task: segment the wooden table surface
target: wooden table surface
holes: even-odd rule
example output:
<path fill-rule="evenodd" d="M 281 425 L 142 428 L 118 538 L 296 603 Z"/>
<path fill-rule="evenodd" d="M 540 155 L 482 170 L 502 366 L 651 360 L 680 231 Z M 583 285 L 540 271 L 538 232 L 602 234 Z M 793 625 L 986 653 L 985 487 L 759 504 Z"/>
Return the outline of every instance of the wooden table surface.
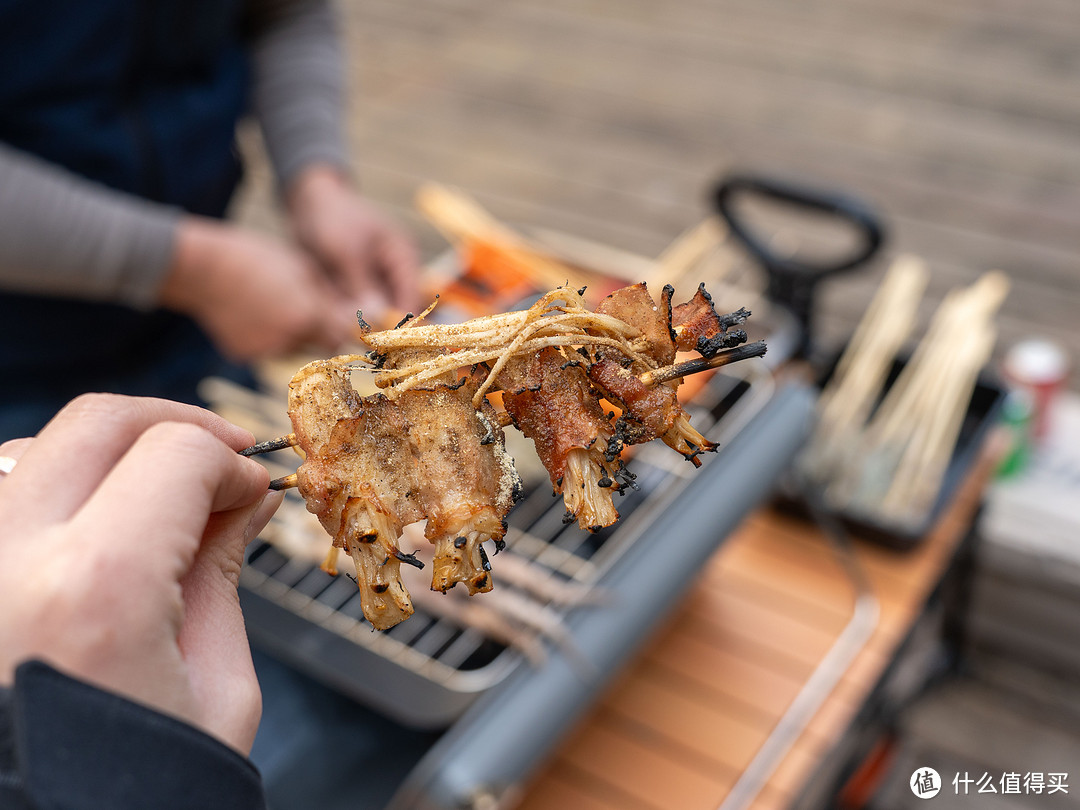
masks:
<path fill-rule="evenodd" d="M 824 536 L 814 526 L 767 509 L 754 514 L 718 552 L 676 616 L 608 692 L 596 709 L 564 744 L 530 789 L 518 810 L 670 810 L 712 810 L 720 804 L 851 617 L 854 591 Z M 872 636 L 751 805 L 760 810 L 785 807 L 849 725 L 940 580 L 969 526 L 989 468 L 988 458 L 977 467 L 937 526 L 917 549 L 905 554 L 858 542 L 856 552 L 880 603 L 880 617 Z"/>

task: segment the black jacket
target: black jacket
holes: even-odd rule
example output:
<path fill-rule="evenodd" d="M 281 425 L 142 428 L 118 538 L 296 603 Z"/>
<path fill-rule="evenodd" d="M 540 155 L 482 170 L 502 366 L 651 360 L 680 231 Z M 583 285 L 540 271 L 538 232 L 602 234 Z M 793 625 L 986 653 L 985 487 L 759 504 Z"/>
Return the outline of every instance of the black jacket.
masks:
<path fill-rule="evenodd" d="M 183 722 L 67 676 L 41 662 L 32 660 L 18 667 L 13 688 L 0 688 L 0 807 L 4 810 L 121 810 L 153 808 L 157 810 L 246 810 L 266 807 L 260 776 L 251 762 L 221 742 Z"/>
<path fill-rule="evenodd" d="M 236 125 L 248 105 L 250 67 L 242 0 L 0 0 L 0 141 L 105 186 L 195 214 L 221 217 L 240 178 L 241 166 L 234 146 Z M 188 319 L 167 311 L 145 312 L 114 303 L 0 292 L 0 375 L 20 379 L 18 396 L 0 397 L 0 437 L 33 435 L 67 401 L 88 390 L 167 398 L 198 403 L 197 385 L 205 376 L 236 376 L 239 372 L 220 357 L 204 334 Z"/>

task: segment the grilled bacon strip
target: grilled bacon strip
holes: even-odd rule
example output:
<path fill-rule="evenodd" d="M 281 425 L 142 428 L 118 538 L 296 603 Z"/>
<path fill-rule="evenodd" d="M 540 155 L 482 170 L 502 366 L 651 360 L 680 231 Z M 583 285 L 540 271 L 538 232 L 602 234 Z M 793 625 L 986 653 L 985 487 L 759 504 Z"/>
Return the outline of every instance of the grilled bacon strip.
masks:
<path fill-rule="evenodd" d="M 344 549 L 355 563 L 364 616 L 378 629 L 387 629 L 411 615 L 414 607 L 400 578 L 400 563 L 412 561 L 402 554 L 397 543 L 404 526 L 424 517 L 414 494 L 419 485 L 414 448 L 408 439 L 408 426 L 398 407 L 386 397 L 378 395 L 361 400 L 359 413 L 339 418 L 322 445 L 300 443 L 307 455 L 297 472 L 298 488 L 313 513 L 333 539 L 333 546 Z M 299 437 L 309 426 L 294 414 L 294 426 Z M 325 398 L 327 392 L 312 390 L 313 398 Z"/>
<path fill-rule="evenodd" d="M 557 493 L 563 494 L 568 522 L 576 519 L 582 527 L 592 531 L 614 524 L 620 517 L 612 501 L 612 492 L 619 491 L 620 463 L 608 452 L 614 431 L 586 374 L 576 361 L 566 359 L 558 349 L 549 347 L 513 365 L 497 382 L 503 387 L 503 403 L 515 426 L 531 439 Z"/>
<path fill-rule="evenodd" d="M 662 290 L 659 304 L 655 303 L 643 282 L 614 292 L 598 304 L 597 311 L 624 320 L 640 330 L 645 346 L 640 353 L 654 365 L 642 369 L 642 363 L 606 348 L 597 351 L 597 361 L 589 367 L 589 378 L 610 400 L 622 406 L 623 413 L 616 425 L 616 435 L 623 444 L 639 444 L 659 438 L 696 466 L 700 466 L 699 453 L 716 450 L 716 446 L 704 438 L 692 425 L 676 395 L 681 378 L 657 384 L 645 382 L 651 370 L 673 365 L 677 351 L 695 350 L 709 358 L 722 349 L 738 345 L 746 340 L 745 331 L 729 332 L 732 326 L 743 323 L 750 314 L 745 310 L 719 317 L 703 284 L 688 302 L 672 307 L 673 288 L 668 284 Z"/>

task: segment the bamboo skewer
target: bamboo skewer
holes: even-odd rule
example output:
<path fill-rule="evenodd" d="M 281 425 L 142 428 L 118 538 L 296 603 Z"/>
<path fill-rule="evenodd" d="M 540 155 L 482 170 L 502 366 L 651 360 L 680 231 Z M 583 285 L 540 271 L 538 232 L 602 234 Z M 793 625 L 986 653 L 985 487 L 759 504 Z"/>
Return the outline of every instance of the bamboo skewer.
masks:
<path fill-rule="evenodd" d="M 829 384 L 823 392 L 820 405 L 822 421 L 830 426 L 863 421 L 884 381 L 890 363 L 910 333 L 915 321 L 918 303 L 927 284 L 928 273 L 924 263 L 912 257 L 901 257 L 893 265 L 837 364 Z"/>
<path fill-rule="evenodd" d="M 819 400 L 819 424 L 801 466 L 819 480 L 828 479 L 851 445 L 846 439 L 862 430 L 887 377 L 892 361 L 914 326 L 918 304 L 928 280 L 928 273 L 924 263 L 913 257 L 903 256 L 894 262 L 851 338 Z"/>
<path fill-rule="evenodd" d="M 832 506 L 877 514 L 892 520 L 917 519 L 928 512 L 941 486 L 979 373 L 991 355 L 996 332 L 991 321 L 1007 295 L 1008 281 L 1002 273 L 996 271 L 985 274 L 968 288 L 950 292 L 942 302 L 923 338 L 872 418 L 846 442 L 851 451 L 831 471 L 827 498 Z"/>
<path fill-rule="evenodd" d="M 758 341 L 746 345 L 721 351 L 709 358 L 697 358 L 649 371 L 639 375 L 639 380 L 646 385 L 654 385 L 716 368 L 746 359 L 765 356 L 767 347 L 764 341 Z"/>
<path fill-rule="evenodd" d="M 897 514 L 910 507 L 912 511 L 923 512 L 929 508 L 936 493 L 935 482 L 940 482 L 953 451 L 979 371 L 989 358 L 994 343 L 995 331 L 989 324 L 983 324 L 982 334 L 972 338 L 954 363 L 947 390 L 940 396 L 945 405 L 933 411 L 927 430 L 923 431 L 921 442 L 910 442 L 899 463 L 892 484 L 882 500 L 882 511 L 886 514 Z"/>
<path fill-rule="evenodd" d="M 945 298 L 924 338 L 920 343 L 908 364 L 886 397 L 874 419 L 871 430 L 879 432 L 882 441 L 902 435 L 911 410 L 919 407 L 919 402 L 936 399 L 935 388 L 940 382 L 940 375 L 948 368 L 949 358 L 967 338 L 965 334 L 993 315 L 1004 300 L 1009 284 L 1002 273 L 986 273 L 969 288 L 952 292 Z"/>
<path fill-rule="evenodd" d="M 768 348 L 764 340 L 759 340 L 752 343 L 717 352 L 709 357 L 696 357 L 692 360 L 652 369 L 637 376 L 647 386 L 658 386 L 662 383 L 742 361 L 764 356 Z M 295 447 L 298 441 L 295 432 L 243 448 L 240 452 L 240 456 L 255 456 L 290 447 Z M 296 474 L 275 478 L 270 483 L 270 489 L 287 489 L 296 486 Z M 503 428 L 512 422 L 500 420 Z M 494 371 L 488 378 L 494 377 Z"/>
<path fill-rule="evenodd" d="M 451 244 L 459 246 L 477 242 L 494 245 L 515 261 L 529 269 L 538 283 L 552 287 L 566 284 L 577 287 L 590 284 L 597 278 L 593 274 L 555 259 L 521 235 L 495 218 L 473 199 L 459 191 L 453 191 L 441 185 L 429 183 L 419 189 L 415 198 L 417 208 Z"/>
<path fill-rule="evenodd" d="M 296 446 L 298 441 L 295 433 L 290 433 L 282 437 L 262 442 L 239 451 L 240 455 L 248 457 Z"/>
<path fill-rule="evenodd" d="M 744 360 L 764 356 L 767 350 L 766 341 L 758 341 L 746 345 L 720 351 L 708 358 L 697 358 L 644 372 L 639 377 L 642 383 L 649 386 L 661 384 L 675 379 L 710 370 Z M 297 438 L 293 432 L 285 436 L 265 441 L 241 450 L 239 454 L 245 456 L 251 456 L 296 446 Z M 274 479 L 270 484 L 270 489 L 279 490 L 297 486 L 296 474 Z M 499 420 L 504 427 L 511 422 Z"/>
<path fill-rule="evenodd" d="M 298 476 L 296 472 L 295 473 L 271 480 L 268 488 L 273 491 L 280 491 L 298 486 Z"/>

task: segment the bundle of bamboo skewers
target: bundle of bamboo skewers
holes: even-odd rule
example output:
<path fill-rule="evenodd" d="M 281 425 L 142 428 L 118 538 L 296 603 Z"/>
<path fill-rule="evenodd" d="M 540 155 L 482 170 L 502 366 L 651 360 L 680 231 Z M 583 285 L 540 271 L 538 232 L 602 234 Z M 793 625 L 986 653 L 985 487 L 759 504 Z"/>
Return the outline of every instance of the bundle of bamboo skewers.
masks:
<path fill-rule="evenodd" d="M 803 472 L 824 487 L 826 501 L 832 509 L 898 524 L 919 524 L 935 505 L 981 370 L 990 358 L 996 337 L 995 316 L 1009 289 L 1008 279 L 999 270 L 986 273 L 970 286 L 951 291 L 938 307 L 927 330 L 893 384 L 881 395 L 894 360 L 912 331 L 928 274 L 924 264 L 913 257 L 901 257 L 892 265 L 823 392 L 819 404 L 819 426 L 800 462 Z"/>
<path fill-rule="evenodd" d="M 684 231 L 657 257 L 647 257 L 555 231 L 537 229 L 534 235 L 526 235 L 498 219 L 465 192 L 435 183 L 426 183 L 418 189 L 415 200 L 418 211 L 464 257 L 477 243 L 493 250 L 530 276 L 538 289 L 549 289 L 562 285 L 595 287 L 594 293 L 609 287 L 617 280 L 633 283 L 644 280 L 650 289 L 658 290 L 666 284 L 681 287 L 690 279 L 707 282 L 713 295 L 730 286 L 740 305 L 752 309 L 766 304 L 762 300 L 765 285 L 759 280 L 751 280 L 736 271 L 732 252 L 726 244 L 727 227 L 718 216 L 710 216 Z"/>

